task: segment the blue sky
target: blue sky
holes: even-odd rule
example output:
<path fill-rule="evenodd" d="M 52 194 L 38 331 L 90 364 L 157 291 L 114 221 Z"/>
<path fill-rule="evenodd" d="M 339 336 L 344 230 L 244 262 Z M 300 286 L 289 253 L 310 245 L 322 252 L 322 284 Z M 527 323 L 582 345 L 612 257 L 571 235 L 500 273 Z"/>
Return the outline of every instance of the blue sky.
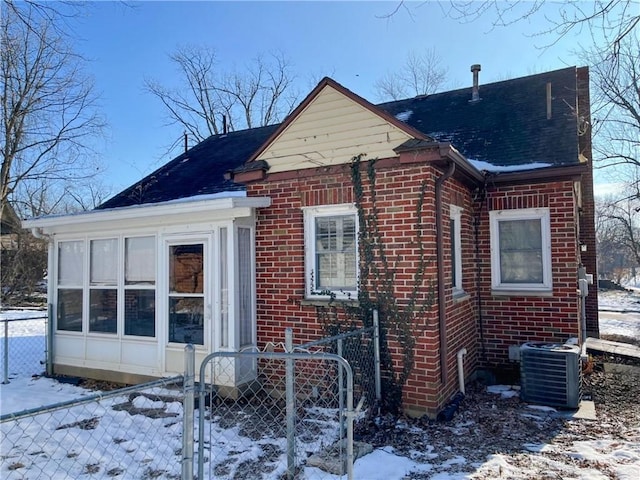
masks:
<path fill-rule="evenodd" d="M 104 182 L 116 193 L 169 160 L 165 148 L 182 134 L 180 126 L 167 127 L 164 112 L 158 100 L 144 90 L 144 78 L 149 77 L 172 86 L 180 79 L 167 56 L 180 44 L 204 44 L 215 47 L 222 69 L 240 68 L 261 53 L 280 51 L 290 59 L 297 76 L 297 87 L 302 99 L 322 76 L 330 76 L 351 90 L 375 103 L 380 100 L 375 94 L 374 83 L 388 71 L 400 68 L 409 51 L 420 52 L 433 47 L 449 70 L 448 88 L 461 88 L 471 85 L 470 64 L 482 64 L 480 84 L 581 64 L 573 52 L 592 41 L 586 32 L 573 32 L 554 45 L 542 48 L 555 40 L 556 36 L 533 36 L 549 27 L 543 13 L 505 28 L 491 28 L 492 15 L 466 24 L 447 18 L 438 2 L 411 2 L 390 18 L 382 18 L 395 9 L 397 2 L 270 2 L 220 1 L 180 2 L 149 1 L 145 2 L 100 2 L 88 4 L 76 29 L 78 51 L 90 59 L 86 69 L 93 77 L 109 127 L 107 143 L 98 148 L 107 170 Z"/>

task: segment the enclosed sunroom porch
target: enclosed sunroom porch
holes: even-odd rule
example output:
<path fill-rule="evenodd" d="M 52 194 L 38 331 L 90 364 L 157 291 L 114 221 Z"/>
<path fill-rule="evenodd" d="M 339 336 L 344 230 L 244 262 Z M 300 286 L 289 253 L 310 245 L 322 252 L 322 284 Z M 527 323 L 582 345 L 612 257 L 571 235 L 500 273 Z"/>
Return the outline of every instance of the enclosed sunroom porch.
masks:
<path fill-rule="evenodd" d="M 55 373 L 131 383 L 147 377 L 160 377 L 183 372 L 185 344 L 195 345 L 197 360 L 212 352 L 237 351 L 256 345 L 255 280 L 255 209 L 269 205 L 269 198 L 249 198 L 237 195 L 196 197 L 176 201 L 28 220 L 22 225 L 49 240 L 48 300 L 51 312 L 49 360 Z M 249 364 L 223 368 L 227 376 L 216 381 L 234 388 L 255 379 L 255 368 Z"/>

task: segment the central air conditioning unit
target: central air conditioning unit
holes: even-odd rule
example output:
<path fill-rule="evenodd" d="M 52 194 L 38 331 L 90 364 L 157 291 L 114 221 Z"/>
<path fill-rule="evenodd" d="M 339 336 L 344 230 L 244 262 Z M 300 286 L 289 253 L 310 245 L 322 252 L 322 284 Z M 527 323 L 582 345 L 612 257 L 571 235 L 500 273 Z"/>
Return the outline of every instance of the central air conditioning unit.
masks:
<path fill-rule="evenodd" d="M 540 342 L 530 342 L 523 344 L 520 348 L 521 398 L 524 402 L 569 409 L 578 409 L 581 397 L 581 380 L 580 347 L 576 345 L 569 345 Z"/>

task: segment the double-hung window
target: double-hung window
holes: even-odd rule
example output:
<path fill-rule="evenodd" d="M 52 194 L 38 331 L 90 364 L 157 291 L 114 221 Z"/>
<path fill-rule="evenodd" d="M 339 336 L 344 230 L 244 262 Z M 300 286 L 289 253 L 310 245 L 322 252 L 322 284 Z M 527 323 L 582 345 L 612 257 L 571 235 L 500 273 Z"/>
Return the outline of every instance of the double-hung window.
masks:
<path fill-rule="evenodd" d="M 82 332 L 83 326 L 83 283 L 85 248 L 85 241 L 60 241 L 58 245 L 58 267 L 57 290 L 57 330 L 63 331 Z"/>
<path fill-rule="evenodd" d="M 550 213 L 548 208 L 535 208 L 531 209 L 505 210 L 490 212 L 492 276 L 492 289 L 499 290 L 543 292 L 548 292 L 552 290 L 550 228 Z"/>
<path fill-rule="evenodd" d="M 357 294 L 358 268 L 358 225 L 356 208 L 352 205 L 332 205 L 334 206 L 311 207 L 304 210 L 305 221 L 306 279 L 306 293 L 308 298 L 327 298 L 333 296 L 337 298 L 355 298 Z"/>
<path fill-rule="evenodd" d="M 155 290 L 156 278 L 156 239 L 152 236 L 136 237 L 125 238 L 124 287 L 124 331 L 125 335 L 149 337 L 155 337 L 156 294 Z"/>
<path fill-rule="evenodd" d="M 462 258 L 461 235 L 461 224 L 462 208 L 458 206 L 452 205 L 450 207 L 450 233 L 451 267 L 451 285 L 454 294 L 459 294 L 463 292 L 462 285 Z"/>
<path fill-rule="evenodd" d="M 113 334 L 117 333 L 118 273 L 118 238 L 91 240 L 90 245 L 90 259 L 89 332 L 109 333 Z"/>

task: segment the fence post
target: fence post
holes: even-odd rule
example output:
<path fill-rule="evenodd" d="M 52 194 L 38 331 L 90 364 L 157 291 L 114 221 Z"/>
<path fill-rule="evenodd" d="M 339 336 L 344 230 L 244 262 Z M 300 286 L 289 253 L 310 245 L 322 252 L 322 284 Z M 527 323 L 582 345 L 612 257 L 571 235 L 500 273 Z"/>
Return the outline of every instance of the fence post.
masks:
<path fill-rule="evenodd" d="M 46 373 L 48 377 L 53 376 L 53 358 L 54 354 L 53 349 L 54 342 L 53 341 L 54 330 L 53 313 L 53 304 L 48 303 L 47 308 L 47 322 L 45 332 L 45 344 L 46 352 L 45 356 L 46 366 Z"/>
<path fill-rule="evenodd" d="M 4 319 L 4 346 L 3 359 L 4 363 L 3 370 L 3 380 L 2 384 L 9 384 L 8 375 L 8 359 L 9 361 L 8 350 L 9 345 L 8 338 L 8 319 Z"/>
<path fill-rule="evenodd" d="M 295 402 L 294 379 L 294 359 L 286 358 L 286 408 L 287 424 L 286 428 L 287 432 L 287 480 L 293 480 L 295 476 Z M 285 330 L 285 349 L 287 353 L 293 353 L 293 333 L 292 328 L 288 327 Z"/>
<path fill-rule="evenodd" d="M 380 349 L 379 322 L 379 318 L 378 309 L 373 309 L 374 343 L 375 367 L 375 391 L 377 404 L 380 405 L 381 399 L 381 368 Z"/>
<path fill-rule="evenodd" d="M 182 480 L 193 480 L 194 435 L 194 404 L 195 382 L 195 347 L 191 344 L 187 344 L 184 349 L 185 353 L 185 370 L 183 384 L 184 395 L 183 404 L 183 425 L 182 434 L 183 438 L 182 455 Z"/>
<path fill-rule="evenodd" d="M 338 370 L 339 398 L 339 407 L 340 417 L 339 424 L 340 433 L 341 439 L 345 433 L 344 424 L 344 419 L 342 413 L 344 410 L 344 387 L 343 370 L 339 366 Z M 344 358 L 343 355 L 343 342 L 341 338 L 337 340 L 337 355 Z"/>

